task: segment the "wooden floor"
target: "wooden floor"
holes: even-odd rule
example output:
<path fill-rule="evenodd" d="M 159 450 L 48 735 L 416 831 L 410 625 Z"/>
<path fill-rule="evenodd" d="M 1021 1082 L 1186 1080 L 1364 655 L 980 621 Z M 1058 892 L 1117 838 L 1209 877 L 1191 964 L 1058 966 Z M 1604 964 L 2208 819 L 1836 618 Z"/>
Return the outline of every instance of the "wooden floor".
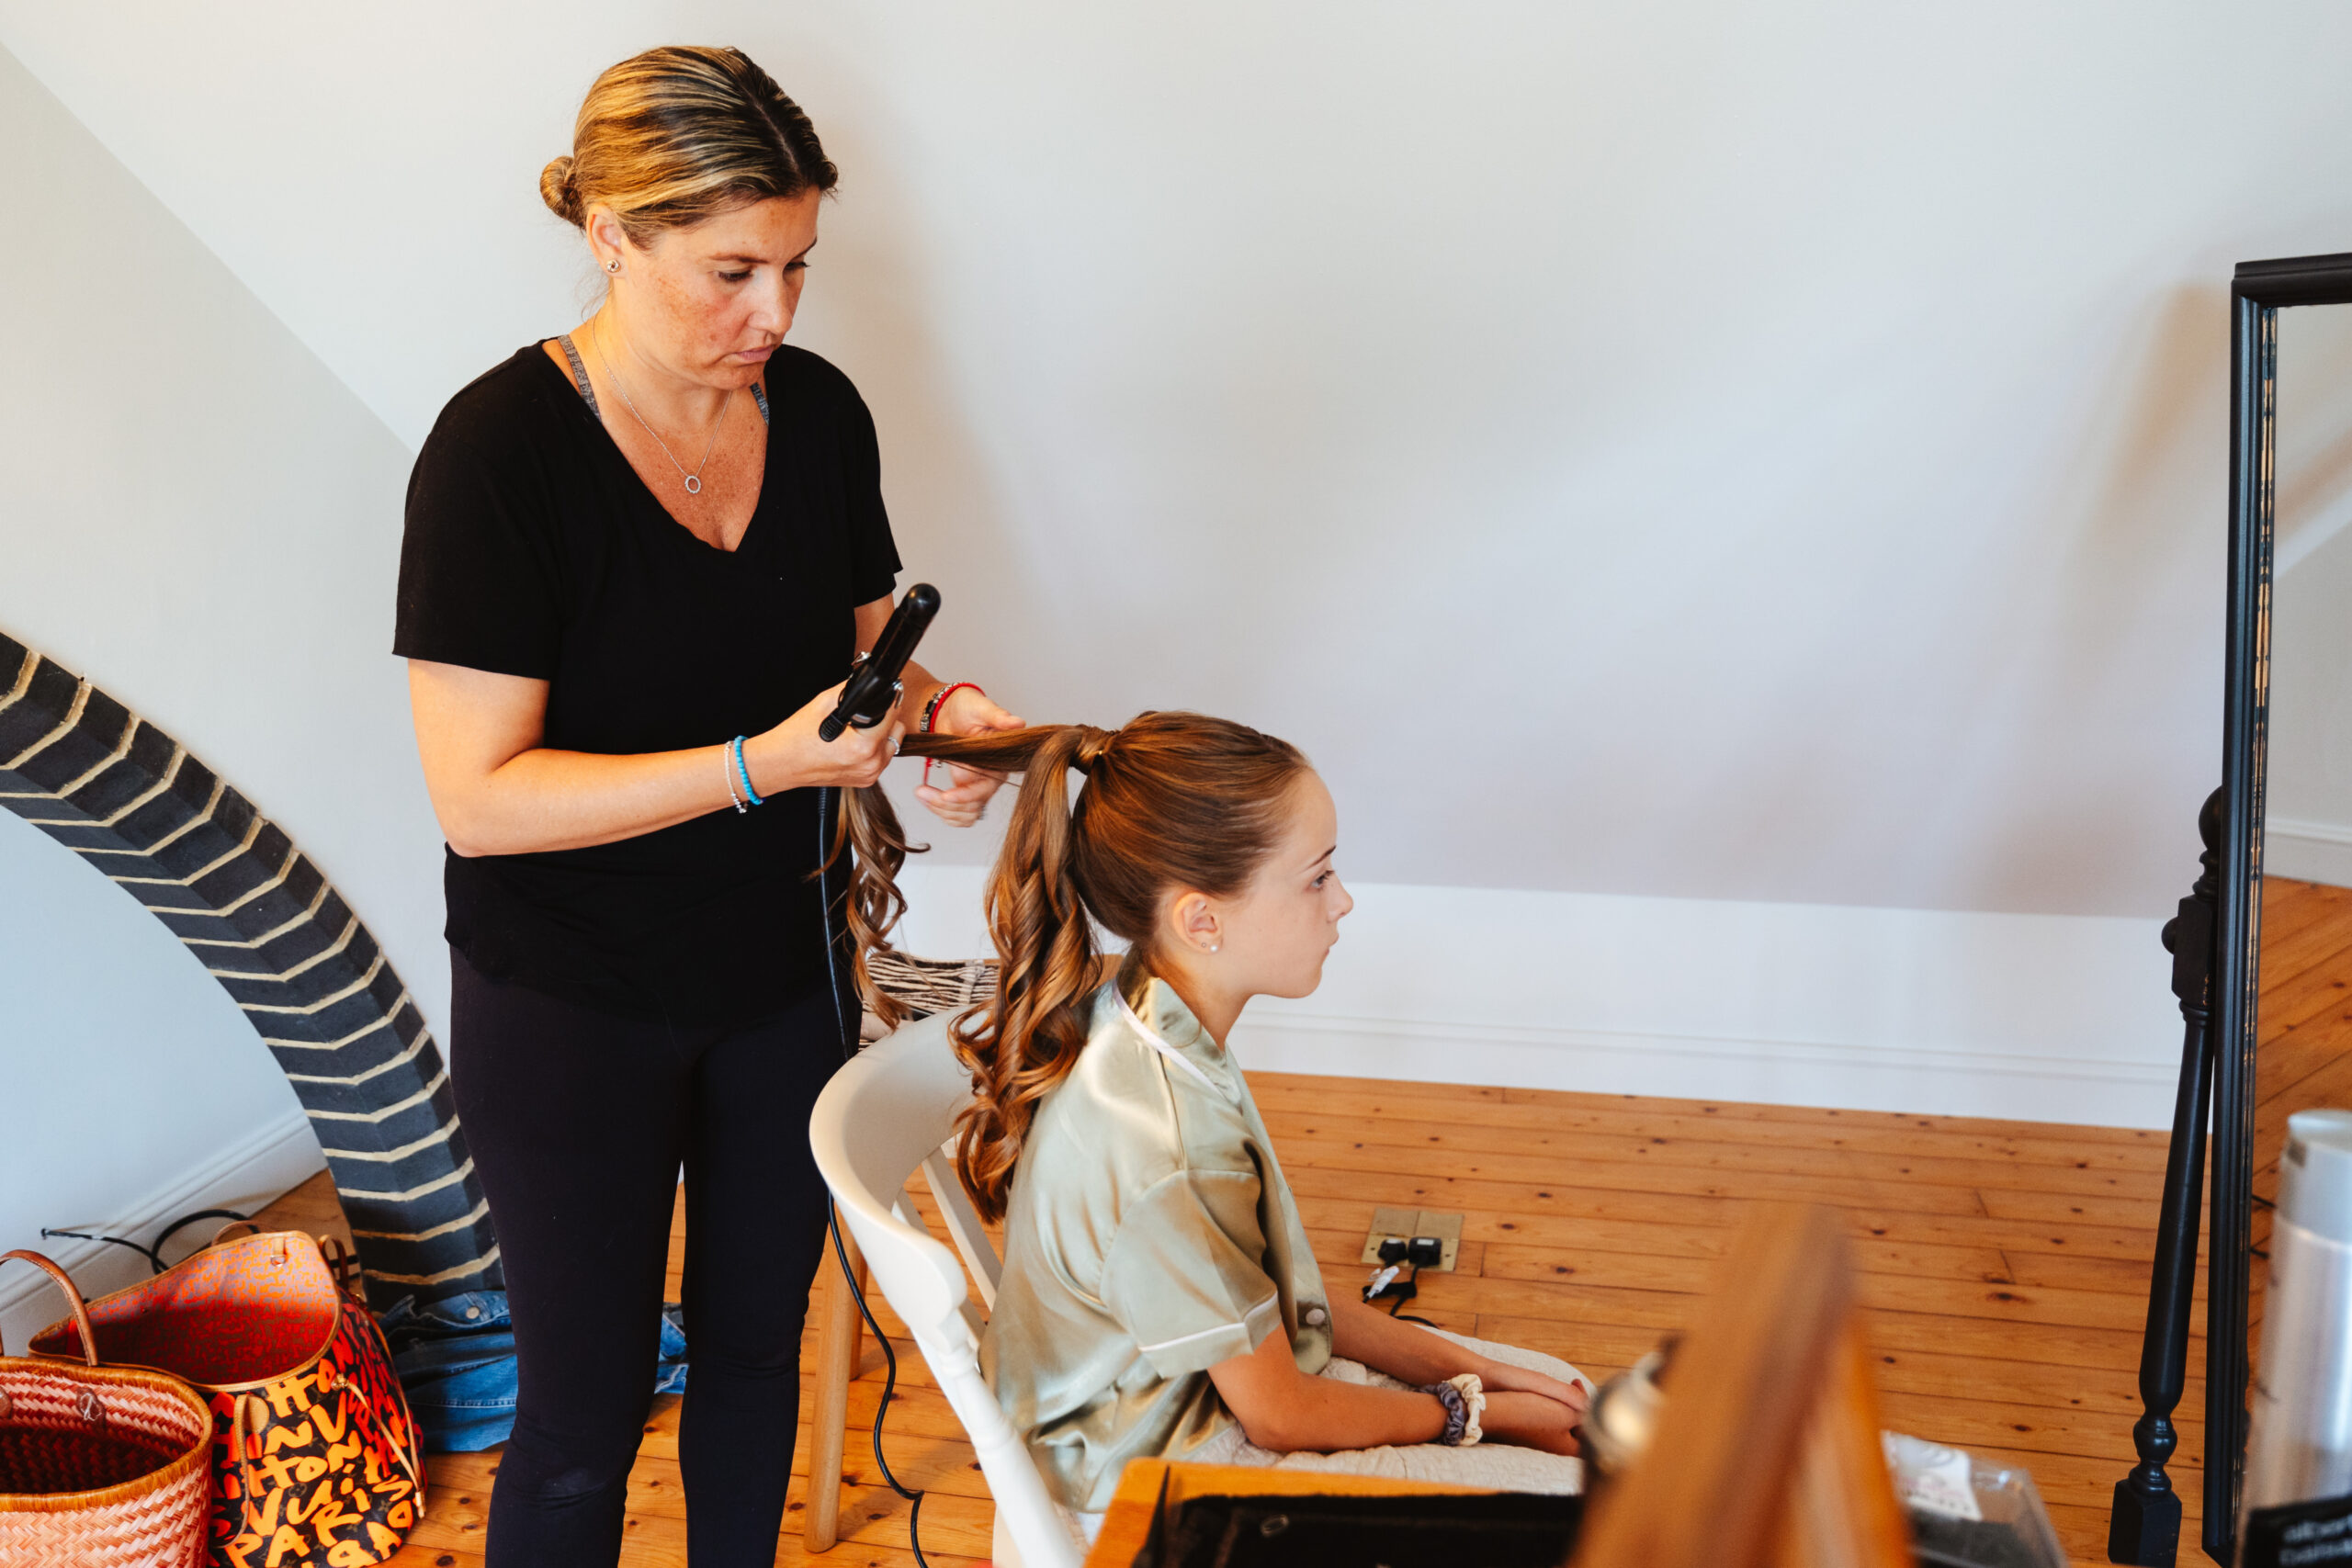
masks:
<path fill-rule="evenodd" d="M 1463 1211 L 1465 1220 L 1458 1273 L 1424 1276 L 1415 1311 L 1447 1327 L 1545 1349 L 1606 1377 L 1688 1320 L 1729 1232 L 1754 1201 L 1796 1198 L 1838 1205 L 1849 1219 L 1860 1262 L 1888 1425 L 2030 1470 L 2075 1560 L 2102 1562 L 2110 1489 L 2132 1465 L 2136 1371 L 2166 1138 L 2154 1132 L 1253 1073 L 1250 1077 L 1332 1288 L 1361 1280 L 1357 1256 L 1376 1204 Z M 2352 978 L 2352 893 L 2275 886 L 2266 909 L 2267 1036 L 2276 1021 L 2278 1073 L 2265 1072 L 2265 1126 L 2318 1093 L 2352 1104 L 2352 1057 L 2323 1037 L 2347 1020 L 2346 981 Z M 991 1516 L 985 1487 L 953 1416 L 886 1309 L 902 1371 L 885 1440 L 898 1474 L 930 1492 L 922 1518 L 925 1551 L 941 1565 L 986 1557 Z M 871 1346 L 853 1400 L 850 1480 L 833 1564 L 906 1564 L 906 1505 L 880 1485 L 865 1437 L 881 1381 L 880 1353 Z M 396 1562 L 402 1568 L 476 1568 L 498 1458 L 496 1452 L 436 1458 L 428 1517 Z M 631 1480 L 626 1565 L 684 1568 L 685 1529 L 675 1455 L 675 1402 L 662 1402 Z M 2202 1338 L 2194 1341 L 2175 1478 L 2188 1506 L 2182 1561 L 2194 1557 L 2202 1449 Z M 313 1227 L 340 1222 L 322 1179 L 281 1205 L 282 1218 Z M 796 1481 L 777 1562 L 799 1563 L 803 1483 Z M 2316 967 L 2342 955 L 2337 978 Z"/>

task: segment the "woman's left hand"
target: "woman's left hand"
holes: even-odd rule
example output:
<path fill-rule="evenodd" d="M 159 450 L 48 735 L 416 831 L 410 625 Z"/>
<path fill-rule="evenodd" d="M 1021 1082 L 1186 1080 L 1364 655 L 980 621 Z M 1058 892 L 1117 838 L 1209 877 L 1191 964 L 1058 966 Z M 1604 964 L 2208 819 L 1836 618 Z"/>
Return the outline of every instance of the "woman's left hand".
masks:
<path fill-rule="evenodd" d="M 931 774 L 935 778 L 944 767 L 950 781 L 947 788 L 920 784 L 913 793 L 934 815 L 954 827 L 968 827 L 980 820 L 989 801 L 1005 781 L 1001 777 L 945 763 L 934 763 Z M 954 736 L 969 736 L 1024 728 L 1024 720 L 1003 710 L 976 687 L 966 685 L 953 693 L 934 718 L 934 732 Z"/>

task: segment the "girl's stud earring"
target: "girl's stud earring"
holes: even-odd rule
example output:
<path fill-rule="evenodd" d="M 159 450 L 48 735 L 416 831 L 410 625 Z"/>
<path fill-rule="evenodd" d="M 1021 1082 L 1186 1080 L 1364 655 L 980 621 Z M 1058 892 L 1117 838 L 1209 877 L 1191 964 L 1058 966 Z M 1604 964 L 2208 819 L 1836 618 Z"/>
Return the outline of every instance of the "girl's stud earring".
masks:
<path fill-rule="evenodd" d="M 622 264 L 618 258 L 607 261 L 606 269 L 608 273 L 616 275 L 620 272 Z"/>

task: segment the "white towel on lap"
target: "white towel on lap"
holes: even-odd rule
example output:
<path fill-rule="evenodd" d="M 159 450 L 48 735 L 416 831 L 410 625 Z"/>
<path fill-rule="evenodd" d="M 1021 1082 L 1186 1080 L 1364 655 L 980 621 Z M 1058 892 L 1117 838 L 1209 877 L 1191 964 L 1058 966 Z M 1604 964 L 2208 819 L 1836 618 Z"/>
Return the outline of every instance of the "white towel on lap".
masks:
<path fill-rule="evenodd" d="M 1498 1442 L 1455 1448 L 1434 1443 L 1329 1452 L 1277 1453 L 1250 1443 L 1236 1422 L 1220 1430 L 1182 1459 L 1188 1462 L 1249 1466 L 1379 1477 L 1421 1483 L 1541 1494 L 1576 1494 L 1584 1490 L 1582 1461 Z M 1544 1372 L 1563 1382 L 1589 1382 L 1571 1364 L 1543 1353 L 1439 1330 L 1432 1331 L 1493 1359 Z M 1319 1375 L 1356 1383 L 1397 1388 L 1412 1386 L 1351 1360 L 1333 1357 Z M 1083 1540 L 1091 1543 L 1101 1529 L 1103 1515 L 1063 1512 Z M 1001 1568 L 1019 1568 L 1010 1540 L 1001 1522 L 994 1533 L 994 1556 Z"/>

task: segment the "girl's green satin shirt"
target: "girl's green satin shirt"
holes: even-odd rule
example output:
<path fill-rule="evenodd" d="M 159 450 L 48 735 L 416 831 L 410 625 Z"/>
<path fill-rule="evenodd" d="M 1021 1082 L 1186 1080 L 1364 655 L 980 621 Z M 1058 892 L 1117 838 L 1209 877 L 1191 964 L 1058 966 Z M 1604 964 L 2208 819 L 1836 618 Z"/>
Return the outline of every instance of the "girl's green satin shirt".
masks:
<path fill-rule="evenodd" d="M 1252 1352 L 1273 1331 L 1286 1334 L 1302 1372 L 1319 1372 L 1332 1353 L 1329 1298 L 1266 1128 L 1240 1072 L 1167 983 L 1129 967 L 1094 996 L 1088 1041 L 1072 1073 L 1044 1099 L 1023 1145 L 1008 1200 L 1002 1280 L 980 1349 L 981 1368 L 1052 1489 L 1068 1507 L 1086 1513 L 1106 1509 L 1128 1460 L 1178 1457 L 1232 1421 L 1206 1372 L 1212 1365 Z"/>

